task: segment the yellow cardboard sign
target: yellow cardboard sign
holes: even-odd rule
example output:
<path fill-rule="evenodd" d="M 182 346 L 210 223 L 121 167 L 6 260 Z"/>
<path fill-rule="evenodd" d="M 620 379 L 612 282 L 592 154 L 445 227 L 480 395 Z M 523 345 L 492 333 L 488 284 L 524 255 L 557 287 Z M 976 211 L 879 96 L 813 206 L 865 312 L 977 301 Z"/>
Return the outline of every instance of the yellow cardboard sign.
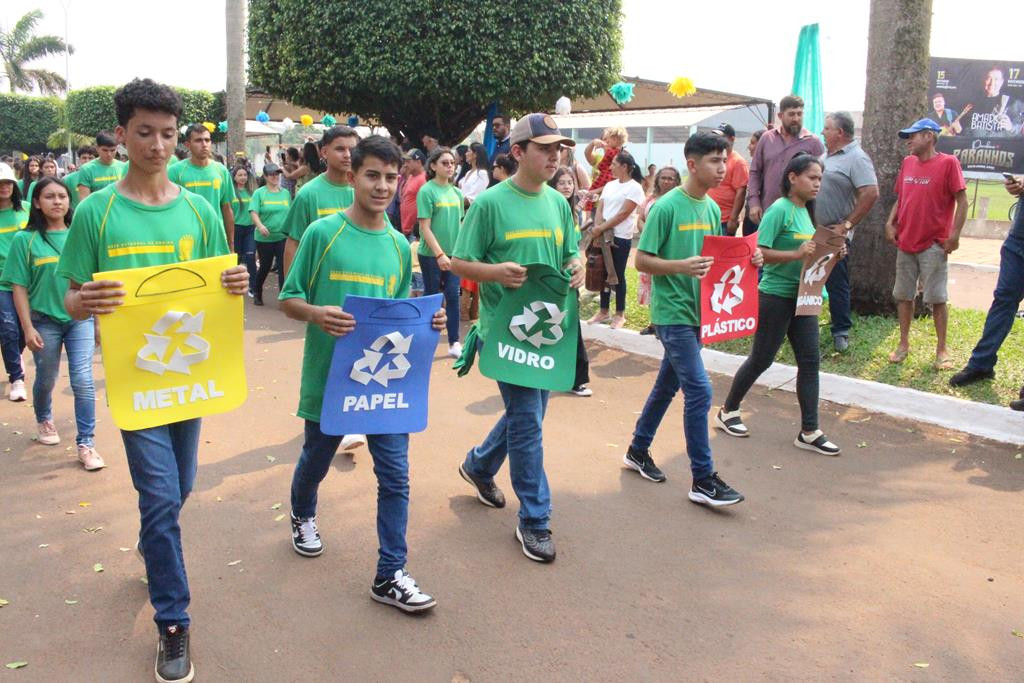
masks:
<path fill-rule="evenodd" d="M 221 282 L 221 272 L 238 264 L 235 254 L 174 264 L 96 273 L 93 279 L 122 281 L 127 295 L 123 305 L 111 314 L 98 316 L 108 401 L 116 425 L 123 430 L 137 430 L 228 411 L 240 406 L 247 397 L 243 347 L 243 297 L 229 294 Z"/>

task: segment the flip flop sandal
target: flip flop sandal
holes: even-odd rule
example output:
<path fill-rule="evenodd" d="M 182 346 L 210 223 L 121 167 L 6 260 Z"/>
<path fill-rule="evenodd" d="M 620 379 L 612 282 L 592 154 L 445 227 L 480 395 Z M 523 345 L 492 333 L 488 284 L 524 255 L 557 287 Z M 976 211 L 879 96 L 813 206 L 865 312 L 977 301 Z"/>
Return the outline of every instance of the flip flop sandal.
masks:
<path fill-rule="evenodd" d="M 940 371 L 951 370 L 955 367 L 951 358 L 946 358 L 944 359 L 936 359 L 933 365 L 933 369 Z"/>
<path fill-rule="evenodd" d="M 898 350 L 889 354 L 888 359 L 890 363 L 896 364 L 901 363 L 905 361 L 910 351 L 902 351 Z"/>

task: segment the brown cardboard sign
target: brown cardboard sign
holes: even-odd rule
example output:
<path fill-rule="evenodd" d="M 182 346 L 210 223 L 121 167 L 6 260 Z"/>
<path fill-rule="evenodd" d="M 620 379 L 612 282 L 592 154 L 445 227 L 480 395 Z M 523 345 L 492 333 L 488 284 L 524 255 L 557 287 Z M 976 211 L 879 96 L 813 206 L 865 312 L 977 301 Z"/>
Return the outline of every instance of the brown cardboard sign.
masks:
<path fill-rule="evenodd" d="M 812 255 L 804 259 L 800 277 L 795 315 L 819 315 L 823 304 L 822 290 L 831 271 L 839 259 L 839 252 L 845 244 L 845 237 L 825 228 L 817 227 L 813 239 L 816 248 Z"/>

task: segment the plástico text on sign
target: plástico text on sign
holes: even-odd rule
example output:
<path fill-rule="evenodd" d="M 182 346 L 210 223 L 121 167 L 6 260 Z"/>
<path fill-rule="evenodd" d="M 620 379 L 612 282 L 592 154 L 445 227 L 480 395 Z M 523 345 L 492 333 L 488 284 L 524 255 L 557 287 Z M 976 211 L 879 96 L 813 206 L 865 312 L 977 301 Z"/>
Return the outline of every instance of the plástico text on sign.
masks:
<path fill-rule="evenodd" d="M 355 317 L 354 330 L 336 340 L 324 395 L 320 426 L 324 434 L 396 434 L 420 432 L 427 428 L 430 370 L 440 334 L 432 325 L 433 316 L 442 307 L 443 295 L 435 295 L 401 300 L 347 295 L 342 305 L 343 309 Z"/>
<path fill-rule="evenodd" d="M 234 254 L 173 264 L 96 273 L 93 279 L 121 281 L 127 293 L 123 304 L 110 314 L 98 316 L 107 396 L 114 422 L 123 430 L 138 430 L 229 411 L 243 404 L 247 396 L 243 346 L 243 297 L 228 293 L 221 283 L 221 273 L 238 264 Z"/>

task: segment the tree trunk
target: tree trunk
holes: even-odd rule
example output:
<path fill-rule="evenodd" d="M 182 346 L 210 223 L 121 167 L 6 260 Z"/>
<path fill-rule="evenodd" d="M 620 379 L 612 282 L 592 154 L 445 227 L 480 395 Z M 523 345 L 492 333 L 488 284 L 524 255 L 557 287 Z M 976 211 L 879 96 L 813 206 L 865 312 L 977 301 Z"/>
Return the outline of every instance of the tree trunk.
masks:
<path fill-rule="evenodd" d="M 244 34 L 246 23 L 246 0 L 226 0 L 226 38 L 227 52 L 226 115 L 228 124 L 227 143 L 227 161 L 229 166 L 233 165 L 236 152 L 245 152 L 245 118 L 246 84 L 244 42 Z"/>
<path fill-rule="evenodd" d="M 895 309 L 892 291 L 895 279 L 896 249 L 885 240 L 884 225 L 895 202 L 894 183 L 906 150 L 897 133 L 928 112 L 927 89 L 932 0 L 871 0 L 865 110 L 863 122 L 863 147 L 874 163 L 879 181 L 880 199 L 857 229 L 850 260 L 853 309 L 862 314 L 893 313 Z"/>

